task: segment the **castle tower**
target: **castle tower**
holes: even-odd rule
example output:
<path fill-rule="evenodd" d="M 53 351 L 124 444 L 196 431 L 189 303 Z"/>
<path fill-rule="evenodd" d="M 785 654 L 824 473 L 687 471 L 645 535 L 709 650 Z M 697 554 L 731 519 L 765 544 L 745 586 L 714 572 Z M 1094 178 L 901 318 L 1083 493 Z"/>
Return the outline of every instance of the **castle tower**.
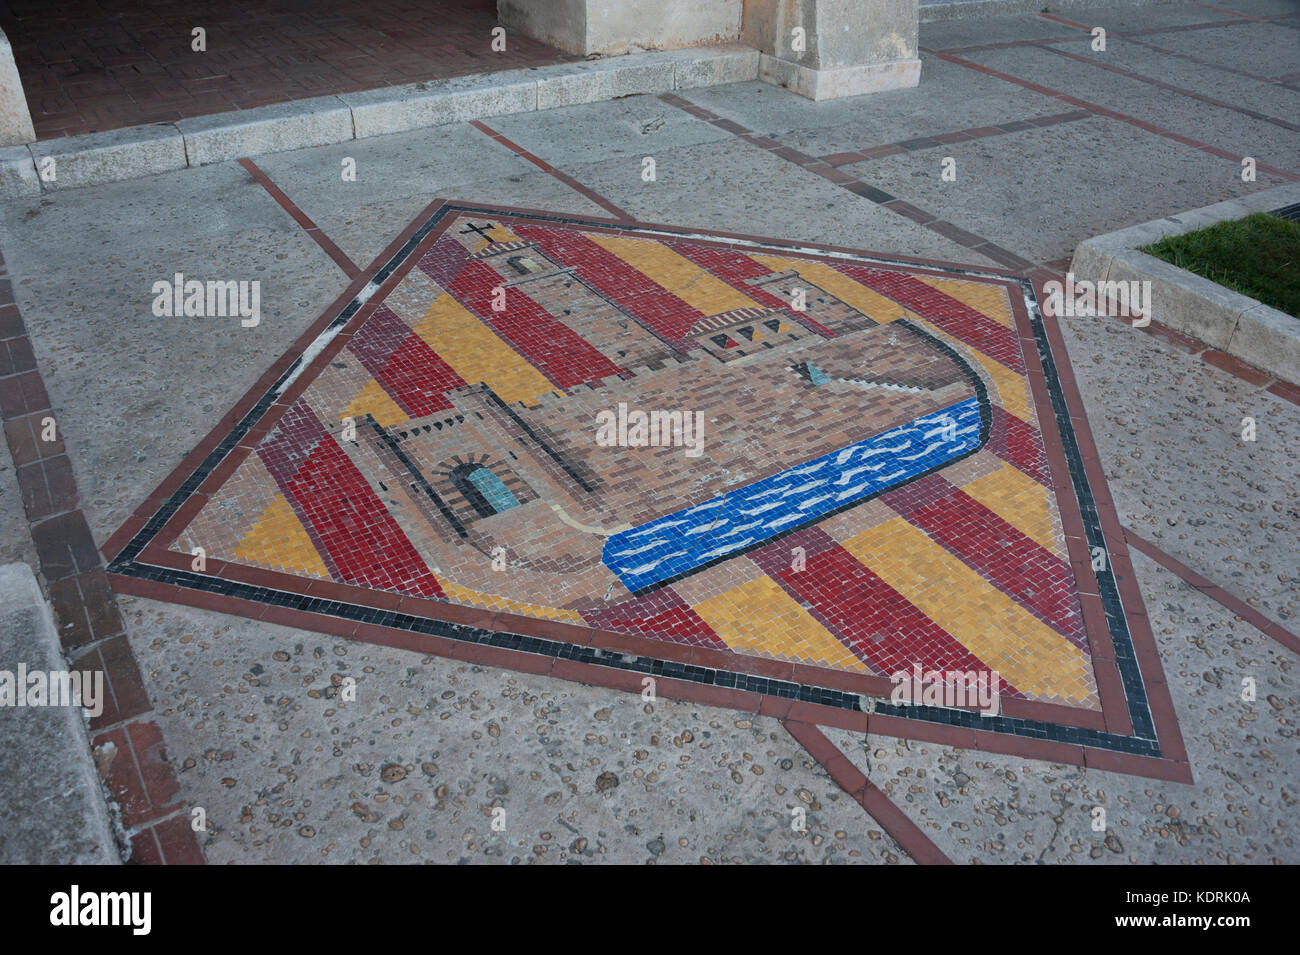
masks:
<path fill-rule="evenodd" d="M 506 289 L 517 288 L 621 368 L 643 365 L 658 368 L 667 360 L 677 358 L 679 352 L 629 315 L 618 308 L 586 284 L 573 270 L 554 261 L 536 243 L 524 241 L 492 242 L 473 255 L 496 271 Z"/>
<path fill-rule="evenodd" d="M 797 291 L 802 290 L 805 304 L 804 312 L 788 310 L 796 319 L 806 317 L 829 329 L 838 336 L 857 330 L 876 326 L 877 322 L 794 270 L 787 270 L 748 280 L 748 284 L 762 289 L 787 302 L 792 302 Z"/>

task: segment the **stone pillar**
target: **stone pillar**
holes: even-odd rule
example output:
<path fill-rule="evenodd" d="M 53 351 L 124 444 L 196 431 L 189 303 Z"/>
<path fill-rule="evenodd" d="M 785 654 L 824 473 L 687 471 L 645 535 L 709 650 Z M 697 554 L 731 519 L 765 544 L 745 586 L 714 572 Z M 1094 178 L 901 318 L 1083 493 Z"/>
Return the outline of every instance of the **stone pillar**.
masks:
<path fill-rule="evenodd" d="M 34 142 L 36 138 L 30 114 L 10 44 L 4 33 L 0 29 L 0 146 L 17 146 Z"/>
<path fill-rule="evenodd" d="M 740 35 L 742 0 L 497 0 L 498 20 L 508 29 L 542 41 L 570 53 L 614 55 L 643 50 L 668 50 L 737 40 Z"/>
<path fill-rule="evenodd" d="M 744 0 L 742 41 L 761 51 L 760 78 L 815 100 L 822 100 L 917 86 L 921 75 L 918 54 L 918 0 Z"/>

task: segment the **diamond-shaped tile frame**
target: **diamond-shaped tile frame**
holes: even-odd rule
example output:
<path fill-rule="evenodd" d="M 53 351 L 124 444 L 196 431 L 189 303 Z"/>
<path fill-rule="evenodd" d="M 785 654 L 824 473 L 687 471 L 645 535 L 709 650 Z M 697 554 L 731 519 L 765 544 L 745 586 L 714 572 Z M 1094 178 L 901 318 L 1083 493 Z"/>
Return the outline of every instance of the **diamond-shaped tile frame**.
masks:
<path fill-rule="evenodd" d="M 659 695 L 850 729 L 1183 781 L 1192 780 L 1177 721 L 1119 525 L 1055 319 L 1040 310 L 1046 271 L 1026 276 L 956 264 L 878 255 L 827 245 L 790 244 L 756 237 L 618 220 L 588 218 L 438 199 L 431 203 L 266 373 L 104 546 L 112 584 L 118 591 L 426 653 L 637 692 L 653 676 Z M 187 555 L 167 548 L 185 526 L 357 327 L 454 218 L 463 213 L 730 245 L 816 260 L 843 260 L 1004 284 L 1010 289 L 1015 326 L 1053 473 L 1088 625 L 1088 638 L 1102 704 L 1100 713 L 1026 700 L 1005 700 L 1001 716 L 985 717 L 971 710 L 889 704 L 887 679 L 599 631 L 552 620 L 542 620 L 219 563 L 196 574 Z M 1093 549 L 1103 548 L 1108 558 L 1102 571 L 1091 570 Z"/>

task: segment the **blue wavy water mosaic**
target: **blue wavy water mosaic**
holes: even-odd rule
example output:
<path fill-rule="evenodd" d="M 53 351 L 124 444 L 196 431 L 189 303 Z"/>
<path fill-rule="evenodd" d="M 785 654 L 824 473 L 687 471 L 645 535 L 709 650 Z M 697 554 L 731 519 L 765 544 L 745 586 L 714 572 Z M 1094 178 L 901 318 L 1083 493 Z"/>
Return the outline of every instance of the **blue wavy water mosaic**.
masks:
<path fill-rule="evenodd" d="M 981 410 L 978 398 L 973 397 L 893 429 L 710 500 L 609 537 L 604 546 L 601 559 L 633 593 L 674 578 L 737 552 L 748 550 L 781 533 L 785 533 L 954 460 L 980 446 Z"/>

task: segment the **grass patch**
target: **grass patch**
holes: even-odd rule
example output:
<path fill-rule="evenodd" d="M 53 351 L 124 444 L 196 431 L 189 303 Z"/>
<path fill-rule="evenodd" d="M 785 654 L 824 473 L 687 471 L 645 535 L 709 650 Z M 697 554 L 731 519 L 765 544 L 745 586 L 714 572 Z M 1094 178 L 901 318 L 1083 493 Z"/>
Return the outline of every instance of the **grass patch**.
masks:
<path fill-rule="evenodd" d="M 1167 237 L 1140 249 L 1145 252 L 1296 317 L 1300 317 L 1300 224 L 1266 213 L 1256 213 L 1242 219 L 1222 222 L 1213 226 L 1178 236 Z"/>

